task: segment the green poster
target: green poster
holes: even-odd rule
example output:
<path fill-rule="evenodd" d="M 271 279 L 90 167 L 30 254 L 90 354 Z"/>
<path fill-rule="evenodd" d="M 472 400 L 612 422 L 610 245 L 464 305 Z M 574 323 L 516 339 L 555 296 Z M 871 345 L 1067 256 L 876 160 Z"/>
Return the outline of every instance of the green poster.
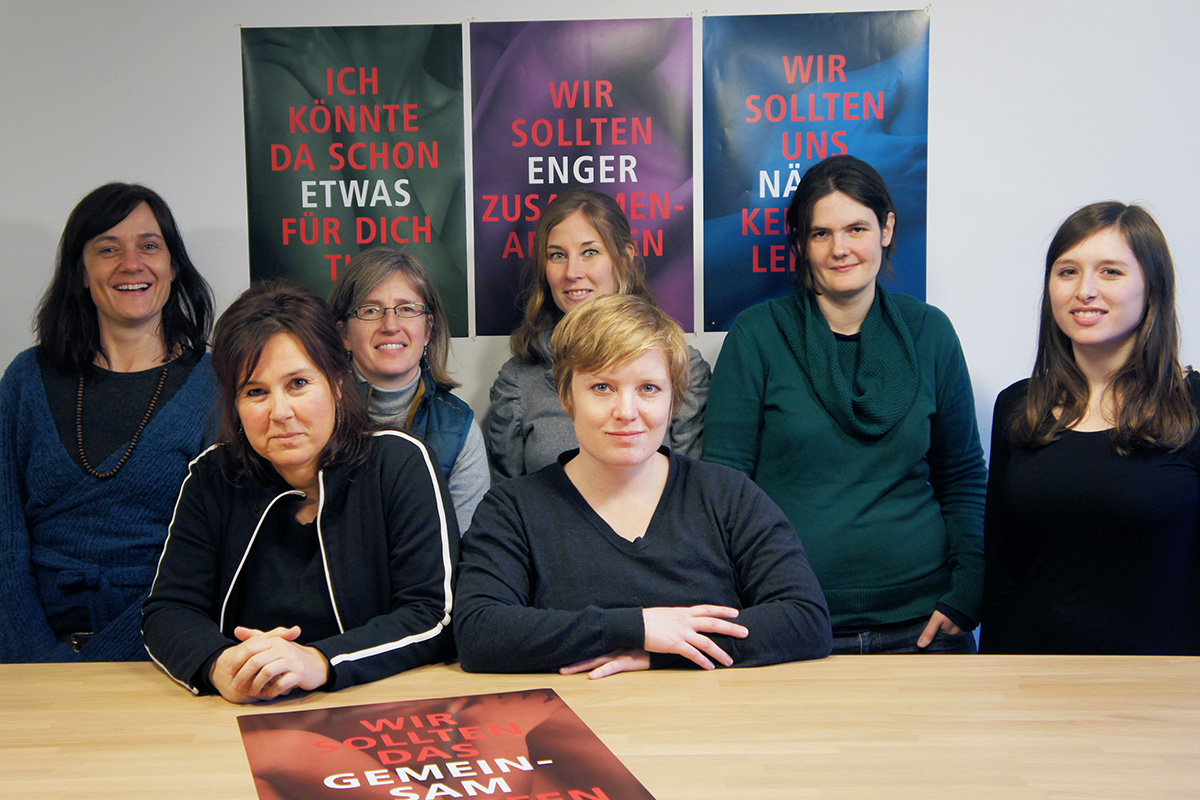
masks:
<path fill-rule="evenodd" d="M 434 276 L 448 313 L 452 336 L 468 334 L 462 25 L 391 26 L 243 29 L 242 44 L 251 280 L 279 277 L 295 280 L 326 296 L 350 257 L 364 249 L 381 245 L 415 252 Z"/>

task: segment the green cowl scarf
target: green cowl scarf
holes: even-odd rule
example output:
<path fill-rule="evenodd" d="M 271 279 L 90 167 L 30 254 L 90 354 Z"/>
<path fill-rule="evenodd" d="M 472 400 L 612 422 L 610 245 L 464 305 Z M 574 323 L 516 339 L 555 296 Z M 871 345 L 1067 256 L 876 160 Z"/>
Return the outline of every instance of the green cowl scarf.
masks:
<path fill-rule="evenodd" d="M 897 304 L 882 286 L 876 284 L 875 299 L 861 327 L 857 358 L 852 364 L 845 364 L 840 360 L 838 343 L 813 294 L 800 286 L 790 302 L 772 303 L 772 313 L 792 352 L 814 389 L 819 401 L 844 432 L 855 437 L 879 438 L 886 434 L 912 408 L 918 388 L 918 368 L 914 342 L 923 322 L 923 309 L 916 304 Z"/>

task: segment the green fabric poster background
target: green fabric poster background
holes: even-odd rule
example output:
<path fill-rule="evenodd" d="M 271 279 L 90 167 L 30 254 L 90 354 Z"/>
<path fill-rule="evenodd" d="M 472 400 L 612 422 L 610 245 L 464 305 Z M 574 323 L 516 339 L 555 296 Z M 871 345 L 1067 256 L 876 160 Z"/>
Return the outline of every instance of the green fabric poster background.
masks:
<path fill-rule="evenodd" d="M 453 337 L 468 334 L 462 25 L 390 26 L 243 29 L 242 46 L 251 280 L 280 277 L 296 280 L 325 297 L 350 257 L 368 247 L 382 245 L 414 251 L 430 269 L 446 306 Z"/>

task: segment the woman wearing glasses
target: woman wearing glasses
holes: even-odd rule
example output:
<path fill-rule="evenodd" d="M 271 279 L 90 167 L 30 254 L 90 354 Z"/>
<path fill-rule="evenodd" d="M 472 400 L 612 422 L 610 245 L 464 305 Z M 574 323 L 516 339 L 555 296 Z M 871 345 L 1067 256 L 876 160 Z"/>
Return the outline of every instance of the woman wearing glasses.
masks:
<path fill-rule="evenodd" d="M 443 304 L 427 268 L 412 253 L 380 247 L 367 250 L 354 257 L 330 293 L 329 304 L 352 362 L 354 374 L 367 401 L 370 417 L 378 423 L 417 434 L 433 447 L 450 490 L 460 532 L 466 532 L 475 509 L 491 484 L 483 437 L 469 405 L 450 391 L 460 385 L 450 377 L 446 365 L 451 340 Z"/>

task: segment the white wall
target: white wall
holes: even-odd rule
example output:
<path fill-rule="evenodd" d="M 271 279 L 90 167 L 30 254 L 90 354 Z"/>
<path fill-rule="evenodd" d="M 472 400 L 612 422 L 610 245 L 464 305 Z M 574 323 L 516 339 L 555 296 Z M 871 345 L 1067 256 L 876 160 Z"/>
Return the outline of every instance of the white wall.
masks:
<path fill-rule="evenodd" d="M 1200 323 L 1191 312 L 1199 293 L 1200 226 L 1189 221 L 1199 172 L 1194 142 L 1200 116 L 1195 103 L 1199 70 L 1190 57 L 1200 6 L 1175 0 L 1005 0 L 942 0 L 931 7 L 928 299 L 948 312 L 962 339 L 974 380 L 985 443 L 995 393 L 1031 369 L 1042 261 L 1053 229 L 1075 208 L 1100 198 L 1147 202 L 1167 233 L 1179 271 L 1185 359 L 1200 362 Z M 448 0 L 433 5 L 381 0 L 257 0 L 251 3 L 216 0 L 0 0 L 0 240 L 7 244 L 0 266 L 0 363 L 30 344 L 29 320 L 51 270 L 58 235 L 70 209 L 85 192 L 108 180 L 141 181 L 157 189 L 171 204 L 195 261 L 215 288 L 219 311 L 246 286 L 248 273 L 239 26 L 391 24 L 563 18 L 560 2 Z M 835 0 L 714 0 L 706 6 L 675 0 L 617 0 L 567 16 L 582 18 L 911 9 L 913 2 L 848 3 Z M 455 339 L 454 350 L 463 396 L 482 413 L 488 388 L 507 351 L 504 338 Z M 714 360 L 723 336 L 697 333 L 694 344 Z"/>

